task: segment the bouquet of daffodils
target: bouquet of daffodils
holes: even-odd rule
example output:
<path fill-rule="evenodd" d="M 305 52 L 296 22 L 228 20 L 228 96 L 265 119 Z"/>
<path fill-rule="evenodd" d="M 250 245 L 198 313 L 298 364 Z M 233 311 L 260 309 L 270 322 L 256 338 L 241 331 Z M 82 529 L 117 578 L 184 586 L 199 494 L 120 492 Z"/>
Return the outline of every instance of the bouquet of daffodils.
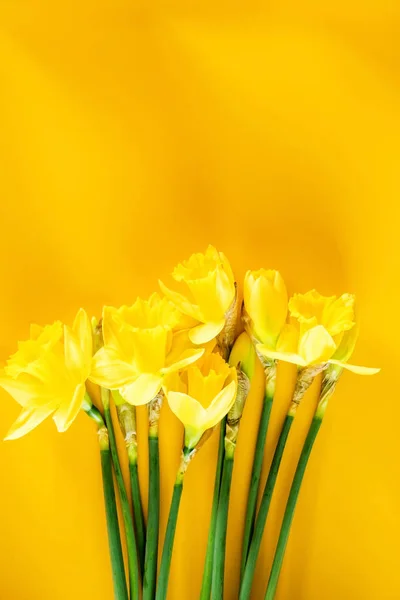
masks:
<path fill-rule="evenodd" d="M 43 327 L 32 325 L 29 340 L 19 343 L 17 352 L 9 358 L 0 376 L 0 384 L 23 408 L 7 435 L 8 440 L 20 438 L 51 416 L 59 432 L 67 430 L 82 410 L 94 421 L 98 434 L 112 575 L 115 600 L 164 600 L 167 596 L 169 574 L 180 502 L 186 472 L 191 462 L 215 429 L 219 427 L 219 446 L 208 540 L 200 600 L 222 600 L 224 591 L 224 568 L 230 489 L 239 427 L 257 361 L 261 361 L 265 374 L 265 389 L 244 522 L 239 600 L 249 600 L 258 555 L 270 504 L 290 428 L 305 393 L 317 375 L 322 374 L 319 402 L 301 453 L 288 499 L 271 571 L 266 582 L 266 600 L 274 598 L 296 504 L 304 473 L 330 398 L 344 369 L 360 374 L 374 374 L 379 370 L 347 364 L 356 344 L 358 328 L 355 318 L 355 297 L 350 294 L 325 297 L 314 290 L 304 294 L 296 294 L 289 300 L 284 282 L 279 272 L 272 270 L 248 271 L 245 277 L 243 289 L 243 306 L 239 303 L 237 286 L 229 261 L 211 245 L 204 254 L 195 254 L 174 269 L 172 276 L 180 290 L 173 290 L 159 281 L 161 294 L 155 293 L 147 300 L 137 299 L 133 306 L 104 307 L 101 320 L 90 319 L 84 309 L 79 310 L 72 327 L 59 322 Z M 161 560 L 158 565 L 159 515 L 160 497 L 158 440 L 160 410 L 165 401 L 184 427 L 181 459 L 174 486 Z M 258 511 L 257 507 L 264 450 L 276 382 L 277 361 L 293 363 L 297 368 L 297 382 L 275 451 Z M 136 406 L 148 406 L 149 503 L 147 524 L 143 516 L 137 466 Z M 111 414 L 112 402 L 125 440 L 129 460 L 131 495 L 126 488 L 121 469 Z M 127 549 L 127 570 L 123 564 L 122 531 Z M 116 501 L 119 494 L 123 527 L 119 524 Z M 95 402 L 96 385 L 100 388 L 100 402 Z M 245 331 L 237 335 L 242 322 Z"/>

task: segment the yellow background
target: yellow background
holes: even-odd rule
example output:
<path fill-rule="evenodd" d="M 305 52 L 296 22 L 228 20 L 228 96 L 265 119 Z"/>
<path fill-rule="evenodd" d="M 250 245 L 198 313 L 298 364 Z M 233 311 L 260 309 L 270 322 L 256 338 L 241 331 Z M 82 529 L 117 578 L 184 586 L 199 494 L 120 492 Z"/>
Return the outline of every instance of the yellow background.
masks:
<path fill-rule="evenodd" d="M 240 282 L 247 268 L 270 267 L 281 269 L 291 292 L 317 287 L 322 293 L 356 292 L 362 328 L 355 363 L 382 367 L 382 374 L 370 379 L 346 373 L 332 401 L 305 477 L 279 587 L 278 600 L 384 600 L 400 598 L 400 451 L 398 429 L 398 326 L 400 191 L 399 164 L 399 3 L 382 0 L 235 2 L 51 2 L 4 0 L 0 2 L 0 282 L 1 361 L 27 336 L 29 323 L 71 319 L 80 305 L 99 315 L 103 303 L 119 305 L 151 292 L 179 260 L 213 242 L 228 255 Z M 1 493 L 0 498 L 0 596 L 2 600 L 62 600 L 112 597 L 97 443 L 92 424 L 83 414 L 64 436 L 49 421 L 22 440 L 0 444 Z M 213 437 L 189 469 L 183 497 L 170 584 L 169 600 L 196 600 L 201 579 L 214 473 L 217 436 Z M 262 389 L 260 372 L 246 410 L 235 465 L 228 538 L 226 599 L 236 600 L 243 515 Z M 290 438 L 259 561 L 253 598 L 262 600 L 284 502 L 315 397 L 315 388 L 308 396 Z M 166 408 L 161 419 L 162 525 L 164 529 L 180 445 L 180 426 Z M 294 372 L 282 369 L 268 442 L 266 467 L 288 400 Z M 1 438 L 17 415 L 19 407 L 2 391 Z M 145 414 L 140 415 L 140 473 L 147 503 Z"/>

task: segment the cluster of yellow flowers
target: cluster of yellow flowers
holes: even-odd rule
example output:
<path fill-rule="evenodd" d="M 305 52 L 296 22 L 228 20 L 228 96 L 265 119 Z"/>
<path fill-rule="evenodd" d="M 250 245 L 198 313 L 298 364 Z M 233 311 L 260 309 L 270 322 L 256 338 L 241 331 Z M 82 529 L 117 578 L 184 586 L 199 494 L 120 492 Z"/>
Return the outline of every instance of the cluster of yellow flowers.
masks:
<path fill-rule="evenodd" d="M 137 299 L 132 306 L 104 307 L 101 322 L 89 318 L 85 310 L 79 310 L 72 327 L 57 322 L 43 327 L 32 325 L 29 340 L 19 343 L 18 350 L 7 362 L 0 376 L 0 384 L 23 408 L 6 439 L 22 437 L 51 415 L 59 432 L 68 429 L 83 408 L 98 424 L 107 512 L 116 597 L 125 600 L 127 596 L 116 522 L 111 468 L 105 457 L 110 447 L 122 504 L 128 547 L 131 599 L 139 600 L 139 580 L 144 561 L 144 525 L 137 477 L 135 417 L 133 406 L 149 405 L 149 438 L 156 446 L 149 445 L 156 466 L 150 469 L 150 483 L 156 492 L 149 494 L 149 518 L 155 519 L 148 531 L 153 533 L 146 540 L 146 564 L 142 572 L 144 600 L 166 600 L 169 568 L 183 478 L 187 465 L 209 433 L 227 416 L 226 427 L 221 427 L 219 460 L 224 460 L 221 484 L 217 471 L 214 501 L 217 519 L 211 526 L 201 598 L 209 600 L 211 587 L 216 600 L 222 600 L 225 545 L 230 483 L 237 434 L 257 355 L 264 367 L 266 378 L 265 406 L 261 418 L 246 517 L 245 537 L 242 550 L 242 583 L 240 600 L 248 600 L 261 537 L 286 438 L 300 400 L 316 375 L 324 371 L 319 405 L 310 432 L 312 441 L 306 445 L 307 457 L 296 475 L 300 480 L 329 398 L 343 369 L 362 374 L 373 374 L 379 370 L 347 364 L 356 344 L 358 329 L 355 316 L 355 297 L 350 294 L 326 297 L 314 290 L 289 297 L 280 272 L 273 270 L 248 271 L 244 280 L 242 309 L 239 302 L 236 282 L 229 261 L 210 245 L 204 254 L 195 254 L 174 269 L 172 276 L 178 288 L 175 292 L 159 281 L 161 292 L 152 294 L 148 300 Z M 163 396 L 184 427 L 185 434 L 182 460 L 175 485 L 156 594 L 158 527 L 158 417 Z M 255 518 L 256 500 L 271 402 L 274 395 L 277 360 L 298 365 L 297 385 L 274 458 L 278 468 L 270 471 L 253 539 L 251 535 Z M 136 540 L 117 454 L 109 406 L 108 389 L 112 392 L 126 440 L 134 441 L 129 454 Z M 105 420 L 93 404 L 87 390 L 88 381 L 101 387 Z M 273 598 L 283 553 L 279 551 L 267 593 L 267 598 Z M 280 544 L 284 549 L 295 503 L 294 499 L 281 533 Z M 246 331 L 236 337 L 241 320 Z M 297 497 L 299 486 L 296 482 L 293 493 Z"/>
<path fill-rule="evenodd" d="M 174 269 L 172 276 L 183 288 L 183 293 L 171 290 L 160 282 L 164 298 L 155 292 L 148 300 L 137 299 L 133 306 L 104 307 L 102 321 L 103 345 L 92 358 L 92 328 L 87 313 L 80 308 L 72 328 L 58 321 L 44 327 L 32 325 L 29 340 L 19 343 L 18 351 L 7 361 L 0 383 L 22 407 L 22 412 L 7 435 L 7 439 L 14 439 L 27 433 L 51 415 L 59 431 L 65 431 L 75 419 L 83 403 L 87 379 L 110 390 L 118 390 L 126 401 L 134 405 L 148 404 L 163 388 L 173 411 L 186 426 L 187 444 L 194 445 L 205 430 L 216 425 L 229 410 L 234 402 L 237 384 L 236 372 L 217 353 L 210 354 L 222 341 L 229 314 L 236 310 L 237 296 L 234 277 L 229 262 L 222 253 L 210 245 L 204 254 L 195 254 Z M 372 373 L 371 369 L 346 364 L 354 348 L 357 331 L 354 308 L 355 298 L 350 294 L 326 297 L 313 290 L 305 294 L 295 294 L 289 301 L 283 279 L 278 271 L 261 269 L 247 272 L 244 282 L 244 304 L 243 319 L 247 330 L 255 342 L 258 354 L 265 360 L 280 360 L 290 362 L 302 367 L 332 364 L 363 374 Z"/>

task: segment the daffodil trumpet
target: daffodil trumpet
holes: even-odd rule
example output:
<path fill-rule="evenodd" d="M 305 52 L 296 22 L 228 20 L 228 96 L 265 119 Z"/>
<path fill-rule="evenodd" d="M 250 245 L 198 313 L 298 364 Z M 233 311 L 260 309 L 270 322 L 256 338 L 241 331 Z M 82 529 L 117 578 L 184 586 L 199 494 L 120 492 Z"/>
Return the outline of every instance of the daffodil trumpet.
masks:
<path fill-rule="evenodd" d="M 139 559 L 133 520 L 131 514 L 129 501 L 120 464 L 112 419 L 110 407 L 110 391 L 101 387 L 101 400 L 103 405 L 105 421 L 107 428 L 111 453 L 121 505 L 122 516 L 124 524 L 127 548 L 130 589 L 130 600 L 139 600 L 140 596 L 140 574 Z"/>
<path fill-rule="evenodd" d="M 138 449 L 136 425 L 136 407 L 126 402 L 119 393 L 118 390 L 113 390 L 112 395 L 116 409 L 117 416 L 120 428 L 123 435 L 128 456 L 129 470 L 132 500 L 133 516 L 140 567 L 143 574 L 145 550 L 145 539 L 146 535 L 144 518 L 141 499 L 138 471 Z"/>
<path fill-rule="evenodd" d="M 159 527 L 160 495 L 160 478 L 159 455 L 159 440 L 158 433 L 160 412 L 164 395 L 161 390 L 148 404 L 148 410 L 149 432 L 148 436 L 149 452 L 149 483 L 148 506 L 148 517 L 145 558 L 145 567 L 143 581 L 143 600 L 153 600 L 155 595 L 156 588 L 158 553 Z"/>
<path fill-rule="evenodd" d="M 242 333 L 236 341 L 230 355 L 229 364 L 237 369 L 237 392 L 234 404 L 227 414 L 224 444 L 225 450 L 222 471 L 222 477 L 215 528 L 214 554 L 213 559 L 211 597 L 215 600 L 222 600 L 224 593 L 224 571 L 228 514 L 234 459 L 240 423 L 254 373 L 256 357 L 254 347 L 247 333 Z"/>
<path fill-rule="evenodd" d="M 108 433 L 102 416 L 96 407 L 94 407 L 88 394 L 86 394 L 83 405 L 83 409 L 92 420 L 96 423 L 98 430 L 98 437 L 100 453 L 104 498 L 110 557 L 115 600 L 129 600 L 128 591 L 126 581 L 123 555 L 120 534 L 113 477 L 112 462 Z"/>
<path fill-rule="evenodd" d="M 310 386 L 316 375 L 322 370 L 323 366 L 311 367 L 299 370 L 295 390 L 279 436 L 264 489 L 258 513 L 255 521 L 253 534 L 250 544 L 246 563 L 240 589 L 239 600 L 248 600 L 250 597 L 253 579 L 264 530 L 275 485 L 288 436 L 299 405 L 305 393 Z"/>

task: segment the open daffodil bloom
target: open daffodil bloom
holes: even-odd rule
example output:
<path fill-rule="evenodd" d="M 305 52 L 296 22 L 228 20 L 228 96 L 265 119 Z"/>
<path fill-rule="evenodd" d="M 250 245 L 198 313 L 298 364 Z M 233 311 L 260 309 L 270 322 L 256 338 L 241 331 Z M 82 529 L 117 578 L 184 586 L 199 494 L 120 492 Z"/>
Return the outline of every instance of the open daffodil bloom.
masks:
<path fill-rule="evenodd" d="M 164 376 L 168 373 L 182 369 L 198 359 L 204 352 L 204 348 L 194 348 L 188 337 L 187 331 L 180 329 L 182 315 L 171 302 L 155 293 L 147 300 L 138 299 L 131 307 L 125 306 L 120 308 L 104 307 L 102 324 L 104 345 L 94 356 L 90 379 L 95 383 L 111 390 L 118 389 L 125 400 L 133 405 L 142 405 L 151 401 L 161 389 Z"/>
<path fill-rule="evenodd" d="M 225 256 L 210 245 L 204 254 L 194 254 L 187 260 L 175 267 L 172 276 L 176 281 L 186 285 L 188 296 L 171 290 L 160 281 L 160 287 L 162 291 L 176 306 L 182 313 L 192 318 L 196 325 L 189 332 L 189 337 L 194 344 L 203 344 L 213 339 L 221 332 L 224 327 L 227 314 L 234 302 L 236 296 L 235 281 L 230 265 Z"/>
<path fill-rule="evenodd" d="M 277 342 L 276 347 L 272 348 L 266 344 L 259 344 L 257 348 L 261 355 L 270 358 L 290 362 L 302 367 L 321 365 L 327 363 L 336 364 L 360 374 L 370 374 L 370 369 L 347 364 L 342 358 L 342 353 L 339 349 L 346 333 L 355 327 L 354 296 L 346 293 L 338 298 L 336 296 L 324 297 L 315 290 L 303 294 L 296 294 L 289 300 L 289 310 L 292 318 L 290 323 L 284 326 Z"/>
<path fill-rule="evenodd" d="M 92 334 L 90 322 L 85 311 L 80 309 L 71 328 L 58 321 L 42 328 L 36 325 L 31 326 L 30 340 L 19 343 L 18 351 L 8 360 L 0 380 L 0 385 L 24 408 L 8 433 L 5 439 L 15 439 L 25 435 L 52 414 L 58 431 L 65 431 L 72 423 L 81 409 L 85 394 L 85 383 L 89 375 L 92 357 Z"/>
<path fill-rule="evenodd" d="M 229 411 L 235 402 L 237 387 L 237 377 L 236 368 L 230 366 L 217 354 L 207 354 L 197 363 L 189 367 L 181 373 L 170 376 L 165 381 L 165 391 L 171 409 L 184 425 L 185 431 L 185 447 L 192 450 L 200 440 L 205 431 L 216 426 Z"/>

